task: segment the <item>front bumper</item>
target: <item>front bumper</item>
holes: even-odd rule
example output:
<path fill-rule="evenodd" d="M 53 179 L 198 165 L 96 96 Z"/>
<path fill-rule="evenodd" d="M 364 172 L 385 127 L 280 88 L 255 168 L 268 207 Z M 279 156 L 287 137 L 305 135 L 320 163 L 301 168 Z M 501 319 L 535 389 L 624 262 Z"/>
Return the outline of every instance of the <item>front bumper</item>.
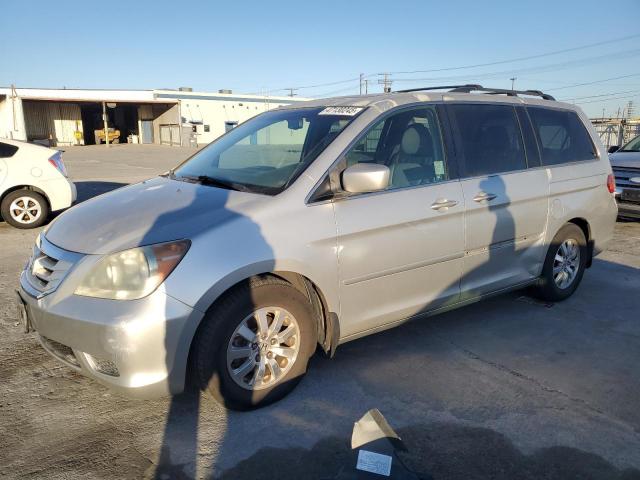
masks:
<path fill-rule="evenodd" d="M 55 357 L 76 370 L 115 390 L 130 396 L 145 398 L 152 398 L 168 394 L 180 393 L 184 388 L 189 347 L 202 314 L 165 293 L 162 286 L 148 297 L 139 300 L 123 301 L 84 297 L 57 291 L 39 298 L 34 297 L 29 291 L 33 292 L 23 271 L 20 280 L 21 287 L 19 293 L 25 304 L 32 327 L 39 335 L 44 348 Z"/>

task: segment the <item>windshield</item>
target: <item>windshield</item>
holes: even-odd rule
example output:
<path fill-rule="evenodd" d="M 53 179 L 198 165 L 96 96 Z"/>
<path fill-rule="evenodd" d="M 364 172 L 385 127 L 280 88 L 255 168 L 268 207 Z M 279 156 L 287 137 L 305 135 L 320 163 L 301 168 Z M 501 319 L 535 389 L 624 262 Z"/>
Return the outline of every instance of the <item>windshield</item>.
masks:
<path fill-rule="evenodd" d="M 179 180 L 192 181 L 219 187 L 259 193 L 276 194 L 282 191 L 297 178 L 351 121 L 363 109 L 354 107 L 319 107 L 279 110 L 264 113 L 242 124 L 229 132 L 189 159 L 175 170 L 172 177 Z"/>
<path fill-rule="evenodd" d="M 640 136 L 637 136 L 621 148 L 620 151 L 636 152 L 640 152 Z"/>

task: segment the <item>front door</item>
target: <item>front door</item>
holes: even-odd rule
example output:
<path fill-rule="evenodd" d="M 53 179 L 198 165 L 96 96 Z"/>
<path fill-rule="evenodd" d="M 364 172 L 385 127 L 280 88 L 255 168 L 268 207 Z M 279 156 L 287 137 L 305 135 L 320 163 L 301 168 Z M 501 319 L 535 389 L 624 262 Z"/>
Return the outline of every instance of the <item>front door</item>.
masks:
<path fill-rule="evenodd" d="M 391 169 L 390 188 L 381 192 L 353 195 L 334 201 L 336 221 L 341 308 L 341 334 L 343 338 L 359 334 L 457 301 L 464 249 L 464 204 L 460 182 L 451 178 L 436 108 L 432 105 L 418 108 L 405 109 L 386 117 L 370 129 L 345 156 L 340 169 L 356 163 L 383 163 Z"/>

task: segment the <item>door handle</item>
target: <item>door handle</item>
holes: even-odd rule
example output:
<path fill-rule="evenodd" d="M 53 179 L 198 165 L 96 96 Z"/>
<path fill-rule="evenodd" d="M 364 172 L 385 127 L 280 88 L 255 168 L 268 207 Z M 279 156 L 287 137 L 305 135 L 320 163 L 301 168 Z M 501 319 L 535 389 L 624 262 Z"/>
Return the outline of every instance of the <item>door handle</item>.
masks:
<path fill-rule="evenodd" d="M 490 201 L 494 200 L 497 196 L 496 194 L 488 193 L 484 192 L 480 192 L 472 199 L 476 202 Z"/>
<path fill-rule="evenodd" d="M 458 204 L 458 202 L 454 200 L 440 199 L 439 199 L 430 205 L 433 210 L 445 210 Z"/>

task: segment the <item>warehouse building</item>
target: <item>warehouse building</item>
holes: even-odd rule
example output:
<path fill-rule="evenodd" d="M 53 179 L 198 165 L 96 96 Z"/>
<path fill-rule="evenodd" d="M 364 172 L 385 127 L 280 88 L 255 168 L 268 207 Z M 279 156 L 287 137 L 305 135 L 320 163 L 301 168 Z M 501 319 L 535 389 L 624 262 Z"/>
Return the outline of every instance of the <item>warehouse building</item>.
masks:
<path fill-rule="evenodd" d="M 36 142 L 51 146 L 88 145 L 105 142 L 105 116 L 107 121 L 108 141 L 115 143 L 126 142 L 137 143 L 194 146 L 206 144 L 247 119 L 265 111 L 284 105 L 306 100 L 298 97 L 276 97 L 252 95 L 239 95 L 225 89 L 216 93 L 194 92 L 188 88 L 173 90 L 105 90 L 81 89 L 44 89 L 7 87 L 0 89 L 0 137 Z"/>

